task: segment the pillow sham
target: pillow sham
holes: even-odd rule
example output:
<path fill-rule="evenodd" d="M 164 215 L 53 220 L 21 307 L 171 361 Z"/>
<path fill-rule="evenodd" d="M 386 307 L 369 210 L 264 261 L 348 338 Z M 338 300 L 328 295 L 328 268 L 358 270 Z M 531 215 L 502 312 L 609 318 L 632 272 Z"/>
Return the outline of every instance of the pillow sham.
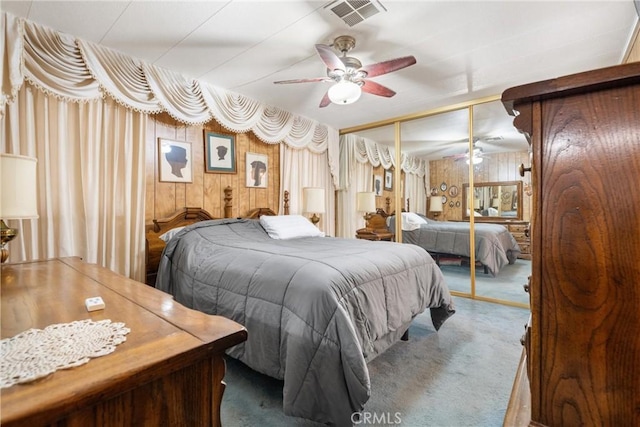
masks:
<path fill-rule="evenodd" d="M 158 237 L 166 243 L 170 241 L 173 236 L 183 229 L 186 226 L 181 226 L 169 230 Z"/>
<path fill-rule="evenodd" d="M 284 240 L 305 237 L 324 237 L 325 233 L 321 231 L 305 217 L 301 215 L 286 215 L 270 216 L 264 215 L 260 217 L 260 223 L 271 238 Z"/>
<path fill-rule="evenodd" d="M 402 212 L 402 229 L 405 231 L 412 231 L 420 228 L 421 224 L 428 223 L 422 217 L 415 213 L 411 212 Z"/>

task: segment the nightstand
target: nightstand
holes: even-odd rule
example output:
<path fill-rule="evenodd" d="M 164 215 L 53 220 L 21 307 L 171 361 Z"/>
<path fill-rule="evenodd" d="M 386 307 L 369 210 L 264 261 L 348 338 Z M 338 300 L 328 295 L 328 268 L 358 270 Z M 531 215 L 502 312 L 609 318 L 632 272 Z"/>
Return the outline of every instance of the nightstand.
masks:
<path fill-rule="evenodd" d="M 394 233 L 389 232 L 385 230 L 373 230 L 364 228 L 356 231 L 356 238 L 361 239 L 375 241 L 394 241 L 394 237 L 395 237 Z"/>

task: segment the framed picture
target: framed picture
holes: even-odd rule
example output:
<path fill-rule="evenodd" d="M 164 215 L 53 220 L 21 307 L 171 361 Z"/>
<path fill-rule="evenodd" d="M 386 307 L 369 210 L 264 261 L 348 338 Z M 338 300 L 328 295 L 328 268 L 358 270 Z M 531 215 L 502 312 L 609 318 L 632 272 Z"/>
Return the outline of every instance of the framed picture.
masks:
<path fill-rule="evenodd" d="M 205 173 L 236 173 L 236 160 L 235 137 L 231 135 L 220 134 L 204 131 L 205 149 Z"/>
<path fill-rule="evenodd" d="M 159 168 L 159 180 L 163 182 L 173 182 L 192 183 L 192 156 L 191 143 L 171 140 L 163 138 L 158 138 Z"/>
<path fill-rule="evenodd" d="M 392 185 L 393 181 L 393 174 L 392 170 L 385 170 L 384 173 L 384 190 L 392 191 L 393 187 Z"/>
<path fill-rule="evenodd" d="M 252 153 L 246 152 L 246 187 L 263 188 L 267 188 L 268 180 L 268 156 L 263 154 Z"/>
<path fill-rule="evenodd" d="M 373 182 L 373 189 L 374 187 L 375 196 L 382 196 L 383 186 L 383 180 L 382 175 L 374 175 Z"/>

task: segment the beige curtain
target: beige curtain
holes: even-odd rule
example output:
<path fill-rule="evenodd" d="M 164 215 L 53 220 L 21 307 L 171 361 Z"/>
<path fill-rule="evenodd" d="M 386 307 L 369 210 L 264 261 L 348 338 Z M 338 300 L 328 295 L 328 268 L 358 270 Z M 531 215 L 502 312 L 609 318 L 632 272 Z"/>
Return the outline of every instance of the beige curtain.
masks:
<path fill-rule="evenodd" d="M 319 187 L 325 189 L 325 212 L 320 217 L 319 228 L 328 236 L 335 236 L 335 189 L 327 157 L 329 152 L 315 153 L 307 149 L 294 149 L 285 144 L 280 144 L 281 188 L 283 193 L 286 189 L 290 194 L 289 214 L 303 214 L 303 187 Z M 281 201 L 280 210 L 282 214 L 283 203 Z"/>
<path fill-rule="evenodd" d="M 9 245 L 11 262 L 58 257 L 78 256 L 90 263 L 95 263 L 137 280 L 144 281 L 144 246 L 145 136 L 147 116 L 121 106 L 111 99 L 82 102 L 71 102 L 47 95 L 41 91 L 24 84 L 13 102 L 8 104 L 1 122 L 2 136 L 2 152 L 31 156 L 38 158 L 38 219 L 15 222 L 21 233 Z"/>
<path fill-rule="evenodd" d="M 340 135 L 340 178 L 337 199 L 338 214 L 337 237 L 354 237 L 357 229 L 364 226 L 364 221 L 361 213 L 357 212 L 356 205 L 356 193 L 363 191 L 372 191 L 372 184 L 373 168 L 381 165 L 385 170 L 395 166 L 395 157 L 394 150 L 387 146 L 381 145 L 369 139 L 361 137 L 355 134 Z M 426 213 L 426 191 L 425 180 L 428 175 L 428 161 L 401 154 L 401 168 L 405 175 L 405 182 L 403 206 L 406 207 L 406 198 L 410 198 L 411 212 Z"/>

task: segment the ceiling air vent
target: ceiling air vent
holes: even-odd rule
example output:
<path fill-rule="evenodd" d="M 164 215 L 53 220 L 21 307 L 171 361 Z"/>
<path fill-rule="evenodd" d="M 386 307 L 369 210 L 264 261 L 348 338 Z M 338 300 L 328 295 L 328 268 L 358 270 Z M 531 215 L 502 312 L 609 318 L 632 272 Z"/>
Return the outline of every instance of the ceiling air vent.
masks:
<path fill-rule="evenodd" d="M 351 27 L 373 16 L 382 11 L 386 11 L 386 10 L 381 3 L 375 0 L 339 0 L 332 2 L 325 7 L 333 12 L 337 16 L 344 21 L 347 25 Z"/>

